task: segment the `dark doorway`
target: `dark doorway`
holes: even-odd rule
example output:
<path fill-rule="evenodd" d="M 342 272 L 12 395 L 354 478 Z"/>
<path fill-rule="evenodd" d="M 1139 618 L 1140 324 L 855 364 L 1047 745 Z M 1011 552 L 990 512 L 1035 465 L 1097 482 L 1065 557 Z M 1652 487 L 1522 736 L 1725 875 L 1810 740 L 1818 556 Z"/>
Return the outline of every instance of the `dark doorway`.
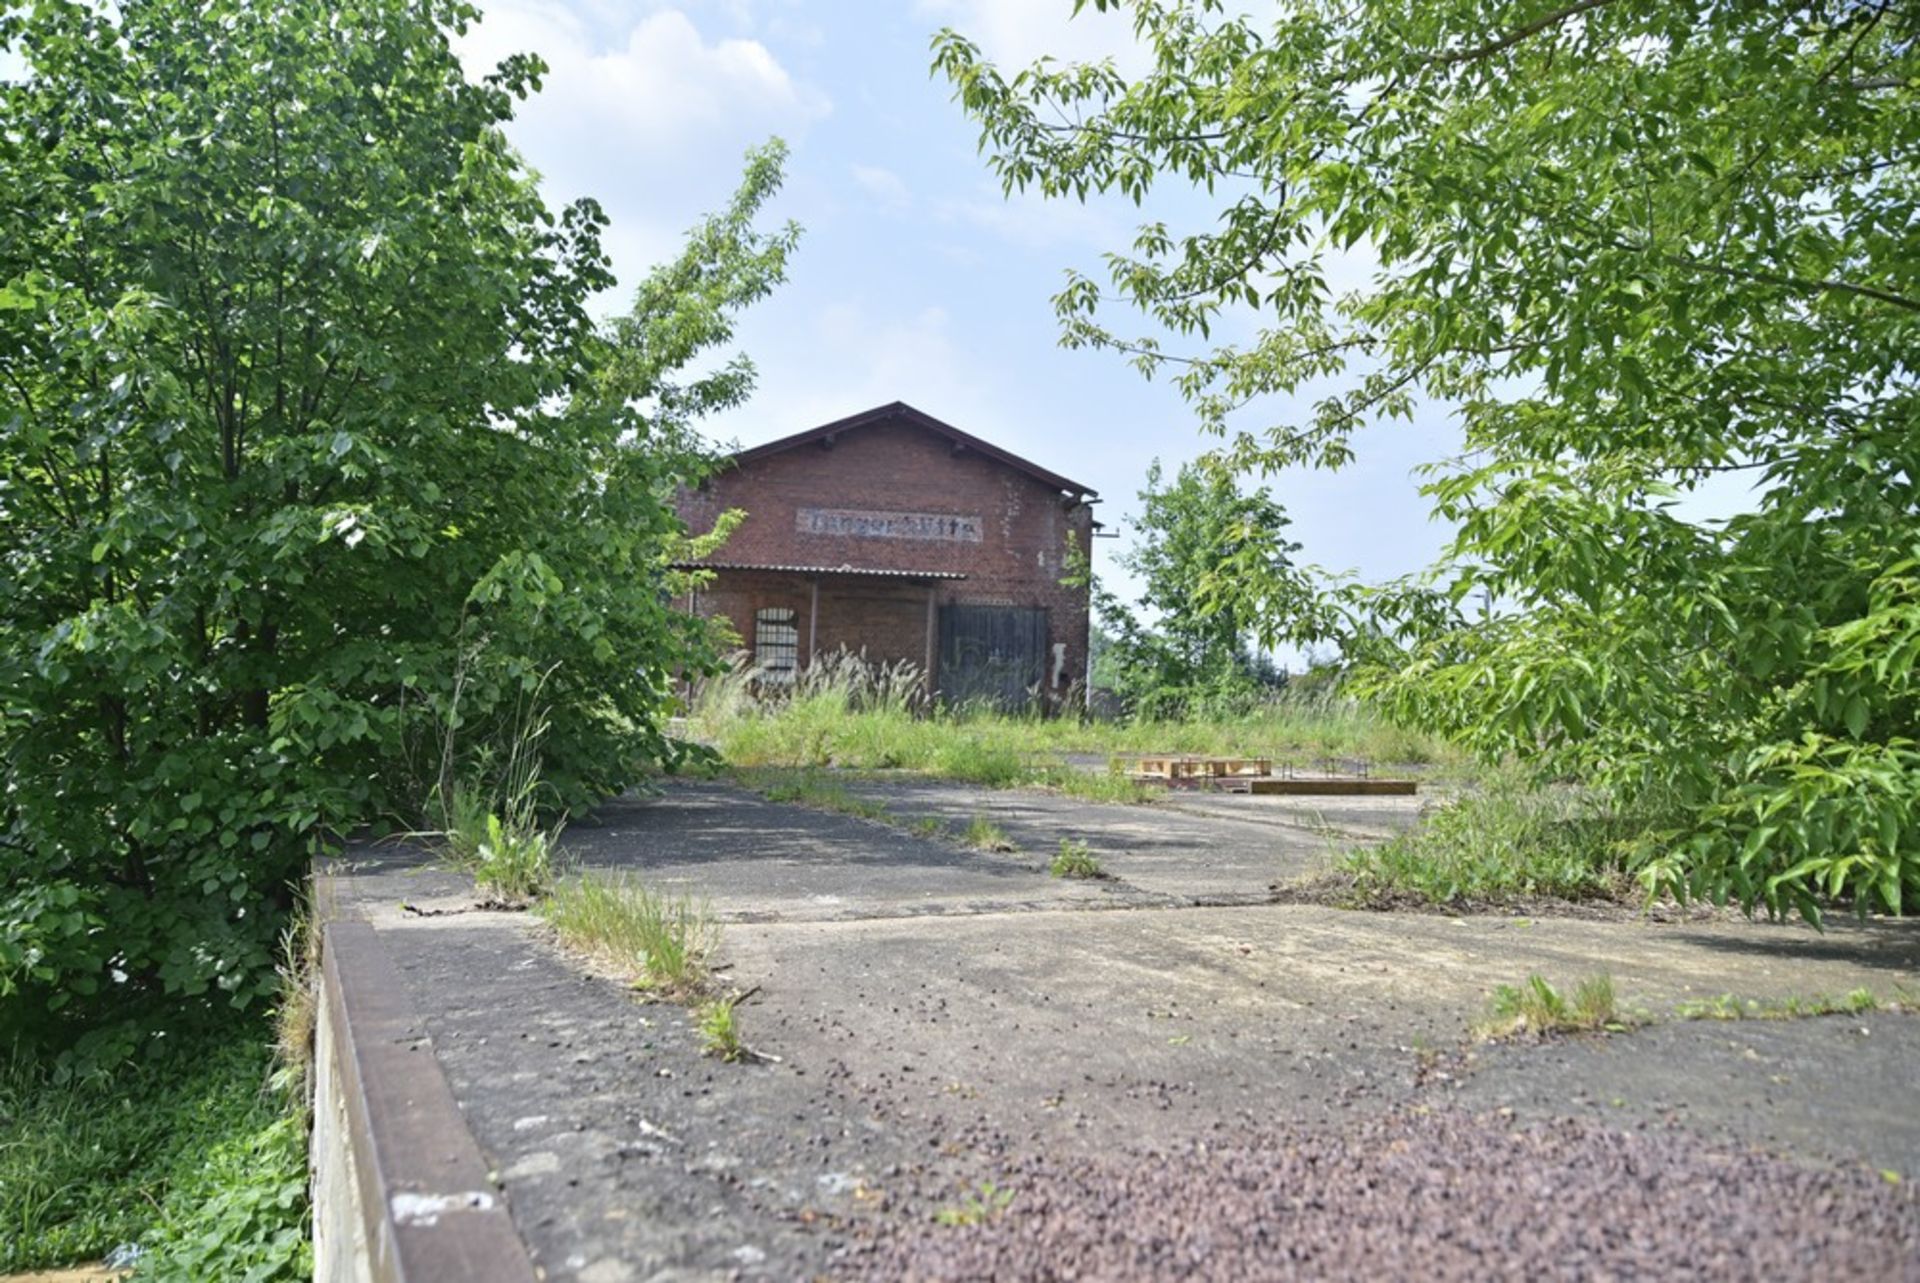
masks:
<path fill-rule="evenodd" d="M 938 682 L 943 699 L 951 706 L 980 702 L 1010 710 L 1024 708 L 1044 681 L 1048 613 L 1043 609 L 949 604 L 941 608 Z"/>

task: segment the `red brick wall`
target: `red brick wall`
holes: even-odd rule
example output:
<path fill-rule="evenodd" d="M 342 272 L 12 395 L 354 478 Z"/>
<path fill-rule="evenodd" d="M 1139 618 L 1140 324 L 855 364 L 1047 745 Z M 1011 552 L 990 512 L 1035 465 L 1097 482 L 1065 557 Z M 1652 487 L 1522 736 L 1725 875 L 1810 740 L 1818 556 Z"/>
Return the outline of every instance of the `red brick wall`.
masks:
<path fill-rule="evenodd" d="M 831 447 L 809 443 L 729 469 L 681 499 L 681 511 L 695 533 L 709 531 L 720 512 L 739 507 L 749 516 L 713 561 L 957 573 L 967 579 L 933 583 L 936 601 L 1042 608 L 1049 612 L 1049 678 L 1053 643 L 1065 645 L 1064 685 L 1085 679 L 1088 634 L 1088 595 L 1062 586 L 1070 534 L 1085 551 L 1091 535 L 1092 510 L 1015 468 L 950 444 L 947 437 L 897 420 L 855 428 L 841 434 Z M 843 577 L 821 577 L 817 645 L 822 655 L 842 645 L 875 659 L 926 662 L 926 586 Z M 724 570 L 702 597 L 702 613 L 727 615 L 750 643 L 753 611 L 766 606 L 790 606 L 800 614 L 802 663 L 808 659 L 810 588 L 808 579 Z M 977 518 L 978 542 L 817 533 L 798 528 L 802 509 L 876 511 Z"/>

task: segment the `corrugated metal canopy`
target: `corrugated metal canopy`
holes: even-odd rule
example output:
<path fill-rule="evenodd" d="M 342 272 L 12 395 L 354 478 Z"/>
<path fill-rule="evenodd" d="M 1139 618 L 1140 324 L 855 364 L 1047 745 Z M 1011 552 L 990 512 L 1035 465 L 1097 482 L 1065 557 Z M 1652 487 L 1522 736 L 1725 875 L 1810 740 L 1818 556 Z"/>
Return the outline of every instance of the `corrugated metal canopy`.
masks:
<path fill-rule="evenodd" d="M 770 572 L 815 575 L 832 575 L 919 580 L 965 580 L 968 576 L 963 573 L 923 570 L 868 568 L 843 565 L 839 567 L 706 561 L 706 562 L 673 562 L 674 568 Z"/>

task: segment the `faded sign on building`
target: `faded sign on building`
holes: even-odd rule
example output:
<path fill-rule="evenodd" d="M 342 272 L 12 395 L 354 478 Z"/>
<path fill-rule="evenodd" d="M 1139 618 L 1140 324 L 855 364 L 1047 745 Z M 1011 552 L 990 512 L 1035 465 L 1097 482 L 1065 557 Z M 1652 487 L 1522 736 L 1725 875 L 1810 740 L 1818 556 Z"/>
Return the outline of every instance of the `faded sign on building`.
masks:
<path fill-rule="evenodd" d="M 982 542 L 982 517 L 962 515 L 801 507 L 796 511 L 796 530 L 806 534 L 970 543 Z"/>

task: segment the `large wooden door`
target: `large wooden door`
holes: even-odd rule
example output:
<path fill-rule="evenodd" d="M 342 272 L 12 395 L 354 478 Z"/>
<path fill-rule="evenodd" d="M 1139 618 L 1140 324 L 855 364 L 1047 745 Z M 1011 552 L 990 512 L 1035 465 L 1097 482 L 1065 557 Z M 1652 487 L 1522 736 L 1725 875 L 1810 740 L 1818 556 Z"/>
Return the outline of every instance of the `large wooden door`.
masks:
<path fill-rule="evenodd" d="M 1005 709 L 1023 708 L 1044 682 L 1047 639 L 1047 612 L 1043 609 L 954 604 L 940 608 L 938 685 L 943 699 L 951 706 L 983 701 Z"/>

